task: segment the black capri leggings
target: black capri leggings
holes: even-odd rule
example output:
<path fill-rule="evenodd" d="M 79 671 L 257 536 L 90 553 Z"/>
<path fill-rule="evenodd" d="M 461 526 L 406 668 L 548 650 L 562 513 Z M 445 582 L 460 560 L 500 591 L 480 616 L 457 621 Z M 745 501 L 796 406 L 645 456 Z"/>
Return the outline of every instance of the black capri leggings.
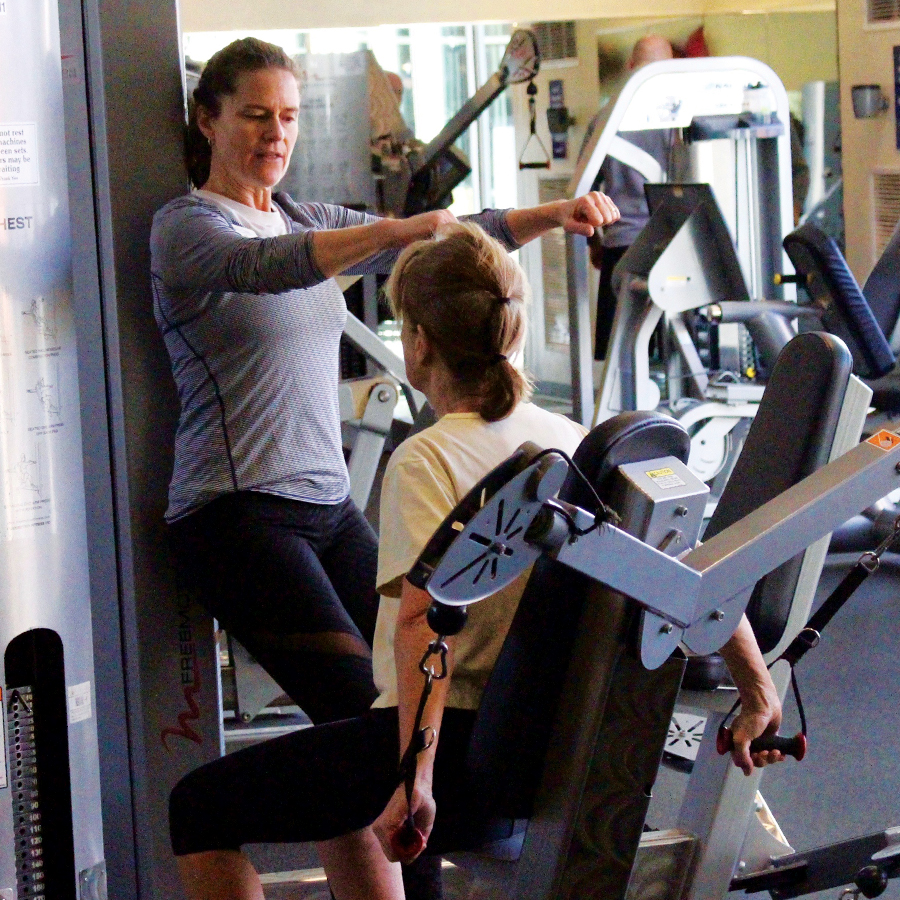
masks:
<path fill-rule="evenodd" d="M 357 716 L 369 708 L 377 695 L 372 676 L 371 646 L 379 602 L 376 591 L 377 537 L 351 500 L 333 505 L 313 504 L 246 490 L 223 496 L 169 526 L 171 545 L 186 585 L 231 635 L 235 636 L 316 724 Z"/>
<path fill-rule="evenodd" d="M 399 749 L 397 709 L 374 709 L 356 718 L 308 728 L 238 751 L 195 770 L 179 782 L 170 797 L 170 828 L 173 851 L 177 855 L 216 850 L 238 850 L 245 843 L 320 841 L 339 836 L 370 825 L 382 811 L 399 783 L 398 769 Z M 478 838 L 477 823 L 484 819 L 474 792 L 467 788 L 464 760 L 476 712 L 448 708 L 444 715 L 435 761 L 434 787 L 437 815 L 427 851 L 434 854 L 465 848 Z"/>

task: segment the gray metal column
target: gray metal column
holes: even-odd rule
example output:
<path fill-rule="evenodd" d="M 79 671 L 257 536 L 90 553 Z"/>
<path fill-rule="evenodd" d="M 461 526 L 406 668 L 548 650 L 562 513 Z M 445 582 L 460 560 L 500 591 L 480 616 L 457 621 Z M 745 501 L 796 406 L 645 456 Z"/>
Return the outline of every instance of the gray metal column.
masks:
<path fill-rule="evenodd" d="M 113 744 L 102 769 L 111 897 L 175 897 L 179 892 L 167 836 L 166 797 L 176 779 L 196 765 L 218 755 L 220 747 L 215 657 L 210 618 L 197 610 L 175 584 L 163 522 L 178 404 L 165 351 L 153 319 L 149 274 L 149 231 L 153 213 L 170 198 L 187 191 L 181 156 L 183 98 L 176 0 L 148 0 L 139 4 L 102 4 L 97 0 L 84 0 L 83 15 L 86 51 L 85 78 L 89 103 L 91 154 L 102 304 L 102 338 L 106 356 L 114 532 L 103 522 L 93 522 L 89 540 L 98 554 L 114 542 L 119 594 L 118 625 L 107 623 L 109 637 L 119 636 L 128 744 L 121 744 L 124 728 L 108 723 Z M 134 817 L 121 828 L 115 817 L 123 810 L 118 791 L 130 794 Z M 137 858 L 137 879 L 126 869 L 129 853 Z"/>

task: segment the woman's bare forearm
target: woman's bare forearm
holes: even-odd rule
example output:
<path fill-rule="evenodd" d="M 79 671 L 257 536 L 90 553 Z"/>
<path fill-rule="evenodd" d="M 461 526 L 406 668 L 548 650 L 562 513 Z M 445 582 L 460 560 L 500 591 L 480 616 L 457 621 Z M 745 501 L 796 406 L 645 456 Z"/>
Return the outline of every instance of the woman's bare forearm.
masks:
<path fill-rule="evenodd" d="M 777 693 L 748 619 L 744 615 L 731 639 L 719 651 L 725 660 L 742 701 L 742 705 L 780 706 Z"/>
<path fill-rule="evenodd" d="M 367 224 L 314 232 L 312 239 L 313 254 L 317 268 L 326 278 L 336 275 L 385 250 L 403 247 L 414 241 L 429 238 L 444 224 L 455 221 L 455 217 L 444 209 L 400 220 L 382 219 Z"/>
<path fill-rule="evenodd" d="M 564 201 L 554 201 L 530 208 L 509 210 L 507 214 L 507 224 L 513 236 L 519 244 L 525 244 L 554 228 L 561 227 L 563 223 L 561 206 Z"/>
<path fill-rule="evenodd" d="M 524 244 L 557 227 L 562 227 L 568 232 L 590 237 L 594 234 L 594 229 L 611 223 L 619 219 L 619 211 L 609 197 L 596 191 L 592 191 L 581 197 L 570 200 L 559 200 L 520 210 L 510 210 L 507 214 L 507 226 L 518 244 Z"/>
<path fill-rule="evenodd" d="M 317 231 L 313 235 L 312 240 L 313 254 L 316 265 L 324 276 L 331 277 L 338 274 L 383 250 L 400 245 L 395 220 L 383 219 L 373 223 L 338 229 Z"/>
<path fill-rule="evenodd" d="M 426 620 L 426 614 L 432 600 L 426 592 L 414 587 L 404 580 L 402 590 L 401 609 L 395 634 L 395 659 L 397 670 L 400 752 L 402 756 L 412 736 L 415 717 L 424 684 L 424 676 L 418 667 L 430 643 L 435 637 Z M 432 727 L 435 733 L 432 745 L 418 756 L 417 781 L 430 785 L 434 759 L 453 663 L 454 638 L 447 638 L 447 678 L 433 680 L 431 693 L 423 713 L 420 727 Z M 440 671 L 440 656 L 432 656 L 429 663 Z"/>

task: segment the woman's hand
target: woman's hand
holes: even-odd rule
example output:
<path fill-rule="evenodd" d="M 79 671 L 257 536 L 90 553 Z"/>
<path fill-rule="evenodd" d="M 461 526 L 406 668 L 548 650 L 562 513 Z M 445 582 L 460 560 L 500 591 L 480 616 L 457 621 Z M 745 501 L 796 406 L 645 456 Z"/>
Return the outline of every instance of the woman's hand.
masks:
<path fill-rule="evenodd" d="M 393 233 L 392 246 L 397 247 L 403 247 L 417 240 L 430 239 L 443 226 L 457 221 L 455 215 L 447 210 L 436 210 L 430 212 L 422 213 L 405 219 L 383 220 L 389 223 Z"/>
<path fill-rule="evenodd" d="M 371 826 L 381 845 L 386 857 L 393 862 L 410 863 L 422 852 L 430 835 L 435 817 L 436 807 L 431 791 L 430 785 L 417 782 L 412 794 L 412 814 L 415 825 L 424 838 L 424 844 L 414 852 L 405 854 L 400 852 L 396 837 L 406 825 L 409 810 L 403 783 L 397 788 L 384 810 Z"/>
<path fill-rule="evenodd" d="M 748 776 L 755 768 L 783 761 L 785 757 L 781 751 L 773 750 L 751 753 L 749 747 L 751 740 L 764 735 L 773 735 L 777 733 L 782 719 L 782 707 L 773 684 L 769 678 L 768 684 L 761 684 L 746 698 L 742 692 L 740 712 L 731 725 L 734 744 L 731 754 L 733 762 Z"/>
<path fill-rule="evenodd" d="M 599 192 L 594 191 L 573 200 L 554 201 L 535 207 L 518 210 L 510 210 L 507 214 L 507 223 L 514 238 L 519 244 L 524 244 L 542 235 L 552 228 L 561 227 L 568 232 L 582 235 L 589 238 L 593 236 L 596 228 L 611 224 L 620 218 L 619 210 L 609 197 Z"/>
<path fill-rule="evenodd" d="M 732 724 L 734 747 L 731 752 L 734 763 L 748 776 L 754 768 L 783 761 L 784 755 L 779 751 L 775 750 L 750 753 L 749 744 L 754 738 L 777 733 L 782 717 L 782 709 L 779 697 L 748 620 L 744 614 L 732 638 L 719 650 L 726 662 L 738 691 L 741 702 L 741 711 Z"/>
<path fill-rule="evenodd" d="M 620 218 L 620 212 L 611 199 L 601 192 L 594 191 L 570 201 L 561 201 L 559 213 L 560 217 L 559 225 L 563 227 L 566 232 L 582 235 L 589 238 L 593 236 L 596 228 L 611 224 Z"/>

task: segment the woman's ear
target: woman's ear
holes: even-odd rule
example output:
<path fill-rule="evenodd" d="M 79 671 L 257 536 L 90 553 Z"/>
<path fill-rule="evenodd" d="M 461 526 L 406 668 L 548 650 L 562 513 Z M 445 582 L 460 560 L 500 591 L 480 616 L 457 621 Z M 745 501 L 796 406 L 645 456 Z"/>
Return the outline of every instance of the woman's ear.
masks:
<path fill-rule="evenodd" d="M 198 128 L 211 144 L 214 131 L 213 124 L 215 118 L 206 107 L 198 104 L 196 108 L 196 119 Z"/>
<path fill-rule="evenodd" d="M 430 340 L 421 325 L 415 325 L 413 345 L 413 351 L 415 355 L 415 360 L 418 365 L 429 364 L 431 360 L 433 347 Z"/>

